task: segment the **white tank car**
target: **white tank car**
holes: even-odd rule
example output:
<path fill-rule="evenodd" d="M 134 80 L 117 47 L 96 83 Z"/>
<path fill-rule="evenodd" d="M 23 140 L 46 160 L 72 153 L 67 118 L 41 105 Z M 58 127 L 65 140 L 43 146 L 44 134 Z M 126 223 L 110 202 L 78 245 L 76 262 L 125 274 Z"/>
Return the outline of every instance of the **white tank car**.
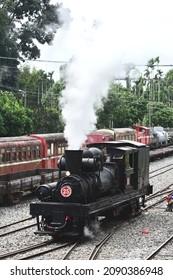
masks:
<path fill-rule="evenodd" d="M 168 134 L 164 129 L 163 127 L 159 126 L 155 126 L 154 128 L 154 132 L 158 134 L 157 135 L 159 140 L 159 146 L 167 146 L 168 142 Z"/>

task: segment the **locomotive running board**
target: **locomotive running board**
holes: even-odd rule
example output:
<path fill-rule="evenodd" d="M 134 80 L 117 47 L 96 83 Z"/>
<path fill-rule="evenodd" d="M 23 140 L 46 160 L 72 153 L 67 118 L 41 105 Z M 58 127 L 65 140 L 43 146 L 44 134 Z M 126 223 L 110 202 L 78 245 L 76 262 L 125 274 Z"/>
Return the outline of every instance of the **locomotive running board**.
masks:
<path fill-rule="evenodd" d="M 30 205 L 30 214 L 31 214 L 33 218 L 40 215 L 44 216 L 48 216 L 53 214 L 52 213 L 62 212 L 67 213 L 72 215 L 75 212 L 79 218 L 105 211 L 121 205 L 125 204 L 134 199 L 138 199 L 142 196 L 146 195 L 146 193 L 145 189 L 141 189 L 143 190 L 137 190 L 132 192 L 124 193 L 119 195 L 115 195 L 111 197 L 105 197 L 101 199 L 98 201 L 87 204 L 75 203 L 71 203 L 49 202 L 32 202 Z"/>

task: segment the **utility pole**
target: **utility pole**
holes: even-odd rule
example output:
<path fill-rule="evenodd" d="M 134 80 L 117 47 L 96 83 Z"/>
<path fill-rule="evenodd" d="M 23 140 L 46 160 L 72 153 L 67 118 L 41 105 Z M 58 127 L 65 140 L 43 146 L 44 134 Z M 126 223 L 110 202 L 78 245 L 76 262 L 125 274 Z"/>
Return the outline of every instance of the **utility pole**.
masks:
<path fill-rule="evenodd" d="M 153 97 L 153 81 L 150 77 L 149 90 L 149 100 L 148 104 L 149 116 L 149 125 L 151 128 L 152 124 L 152 119 L 153 109 L 152 105 Z"/>
<path fill-rule="evenodd" d="M 159 76 L 158 83 L 158 102 L 160 102 L 160 78 Z"/>
<path fill-rule="evenodd" d="M 40 100 L 40 96 L 39 85 L 38 88 L 38 98 L 37 103 L 39 106 Z"/>
<path fill-rule="evenodd" d="M 22 95 L 23 101 L 25 102 L 23 102 L 25 109 L 26 107 L 26 100 L 27 94 L 25 90 L 23 90 L 19 89 L 19 91 Z"/>

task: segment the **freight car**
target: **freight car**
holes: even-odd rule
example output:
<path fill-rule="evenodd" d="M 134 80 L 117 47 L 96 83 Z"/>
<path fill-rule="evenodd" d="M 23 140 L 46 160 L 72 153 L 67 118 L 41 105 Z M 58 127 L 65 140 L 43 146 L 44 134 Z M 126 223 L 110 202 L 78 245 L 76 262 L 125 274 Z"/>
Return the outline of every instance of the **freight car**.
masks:
<path fill-rule="evenodd" d="M 20 201 L 21 195 L 25 192 L 29 191 L 33 191 L 41 183 L 47 182 L 55 180 L 58 176 L 57 161 L 59 157 L 63 154 L 66 147 L 67 143 L 64 137 L 63 133 L 54 133 L 50 134 L 44 134 L 28 135 L 17 137 L 1 137 L 0 140 L 0 204 L 9 203 L 15 203 Z"/>
<path fill-rule="evenodd" d="M 36 234 L 46 234 L 54 237 L 65 236 L 80 236 L 84 234 L 86 227 L 90 228 L 93 223 L 98 221 L 99 216 L 112 217 L 115 215 L 124 215 L 128 216 L 139 212 L 141 202 L 144 207 L 145 200 L 145 196 L 152 193 L 152 187 L 149 182 L 149 147 L 141 143 L 130 141 L 109 141 L 95 144 L 91 144 L 86 148 L 78 150 L 66 150 L 64 155 L 59 159 L 59 178 L 57 183 L 47 184 L 43 184 L 37 188 L 36 193 L 39 201 L 30 203 L 30 213 L 34 219 L 36 216 L 37 224 L 37 229 Z"/>

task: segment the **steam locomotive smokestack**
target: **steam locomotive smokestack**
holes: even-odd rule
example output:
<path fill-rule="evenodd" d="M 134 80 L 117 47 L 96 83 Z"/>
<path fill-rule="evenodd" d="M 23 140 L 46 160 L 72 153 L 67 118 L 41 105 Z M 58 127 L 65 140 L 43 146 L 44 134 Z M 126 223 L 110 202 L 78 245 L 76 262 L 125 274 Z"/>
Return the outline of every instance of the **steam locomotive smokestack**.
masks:
<path fill-rule="evenodd" d="M 81 150 L 65 150 L 66 169 L 66 171 L 71 171 L 69 172 L 73 174 L 77 174 L 79 175 L 81 171 L 82 165 L 82 157 L 83 151 Z"/>

